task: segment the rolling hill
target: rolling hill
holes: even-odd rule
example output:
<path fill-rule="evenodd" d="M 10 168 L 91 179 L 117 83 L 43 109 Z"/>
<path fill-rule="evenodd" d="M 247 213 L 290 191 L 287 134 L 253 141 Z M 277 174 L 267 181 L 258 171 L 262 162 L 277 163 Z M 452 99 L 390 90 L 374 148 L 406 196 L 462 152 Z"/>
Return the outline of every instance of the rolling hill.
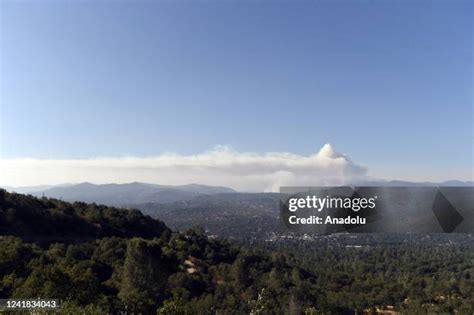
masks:
<path fill-rule="evenodd" d="M 220 193 L 234 192 L 231 188 L 210 186 L 194 184 L 177 186 L 159 185 L 135 182 L 124 184 L 106 184 L 98 185 L 85 182 L 86 183 L 64 186 L 58 186 L 43 190 L 37 190 L 30 192 L 25 192 L 39 197 L 44 196 L 69 201 L 75 201 L 92 202 L 112 206 L 120 206 L 138 203 L 146 203 L 150 202 L 165 203 L 188 200 L 200 195 L 208 195 Z"/>

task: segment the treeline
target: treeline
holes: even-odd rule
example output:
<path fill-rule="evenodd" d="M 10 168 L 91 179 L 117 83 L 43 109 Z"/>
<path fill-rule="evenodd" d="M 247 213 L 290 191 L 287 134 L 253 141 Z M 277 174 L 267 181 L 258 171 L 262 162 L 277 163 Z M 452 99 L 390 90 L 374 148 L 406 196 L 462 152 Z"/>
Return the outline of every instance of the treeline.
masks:
<path fill-rule="evenodd" d="M 408 314 L 474 314 L 474 242 L 465 243 L 466 235 L 461 243 L 437 243 L 436 241 L 419 243 L 382 243 L 374 245 L 353 245 L 339 246 L 326 242 L 291 240 L 275 242 L 262 242 L 258 245 L 269 251 L 284 252 L 295 257 L 301 267 L 316 275 L 316 286 L 326 291 L 324 298 L 317 303 L 320 308 L 334 310 L 333 304 L 343 309 L 365 310 L 368 312 L 383 308 L 395 310 Z M 446 240 L 445 235 L 431 235 L 432 239 Z"/>
<path fill-rule="evenodd" d="M 162 222 L 142 214 L 139 210 L 125 210 L 101 205 L 78 202 L 70 203 L 55 199 L 40 198 L 14 193 L 9 193 L 0 188 L 0 235 L 14 235 L 37 242 L 66 241 L 80 241 L 86 239 L 93 239 L 110 236 L 129 237 L 137 236 L 147 238 L 160 236 L 164 233 L 170 233 L 169 228 Z"/>
<path fill-rule="evenodd" d="M 201 229 L 196 228 L 184 233 L 170 233 L 163 223 L 137 212 L 81 203 L 67 203 L 62 201 L 9 193 L 0 191 L 0 211 L 2 235 L 0 239 L 0 298 L 56 298 L 62 301 L 62 313 L 104 314 L 125 311 L 136 314 L 214 314 L 218 312 L 233 313 L 281 313 L 290 309 L 303 310 L 316 306 L 317 292 L 313 284 L 316 276 L 301 269 L 284 254 L 269 255 L 259 251 L 231 245 L 224 241 L 209 239 Z M 304 294 L 297 298 L 296 292 L 297 288 Z"/>
<path fill-rule="evenodd" d="M 187 233 L 152 239 L 109 237 L 94 241 L 77 244 L 54 243 L 45 248 L 11 236 L 0 237 L 0 298 L 32 298 L 36 297 L 61 299 L 61 313 L 80 314 L 114 314 L 125 311 L 135 314 L 171 314 L 262 313 L 283 314 L 285 310 L 295 312 L 312 308 L 316 310 L 318 291 L 315 285 L 316 276 L 296 266 L 285 255 L 275 254 L 271 256 L 231 246 L 220 241 L 210 240 L 200 230 L 191 230 Z"/>

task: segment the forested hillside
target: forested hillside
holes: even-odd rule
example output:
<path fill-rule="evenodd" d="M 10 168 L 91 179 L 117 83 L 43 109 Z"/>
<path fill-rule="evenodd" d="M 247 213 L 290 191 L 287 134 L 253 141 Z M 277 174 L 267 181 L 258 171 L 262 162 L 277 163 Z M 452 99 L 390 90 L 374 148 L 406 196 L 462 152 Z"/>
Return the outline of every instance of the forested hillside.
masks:
<path fill-rule="evenodd" d="M 224 241 L 209 239 L 199 228 L 183 233 L 170 233 L 163 223 L 137 212 L 81 203 L 67 203 L 61 201 L 8 193 L 2 190 L 0 194 L 0 218 L 2 235 L 0 239 L 0 298 L 28 298 L 37 297 L 61 299 L 63 310 L 73 313 L 82 311 L 95 314 L 114 313 L 123 310 L 146 314 L 214 313 L 218 311 L 239 312 L 249 312 L 258 310 L 281 311 L 291 308 L 304 309 L 316 306 L 316 299 L 315 275 L 300 269 L 290 257 L 276 253 L 272 255 L 233 246 Z M 303 284 L 308 287 L 304 300 L 297 299 L 292 290 Z M 293 276 L 294 272 L 298 274 L 298 283 Z"/>
<path fill-rule="evenodd" d="M 159 237 L 165 232 L 170 232 L 163 222 L 144 215 L 139 210 L 127 210 L 93 204 L 88 204 L 81 202 L 69 203 L 54 199 L 40 198 L 13 193 L 9 193 L 4 190 L 0 189 L 0 235 L 15 235 L 27 239 L 31 239 L 35 241 L 66 241 L 76 242 L 86 239 L 93 239 L 110 236 L 127 237 Z"/>
<path fill-rule="evenodd" d="M 43 199 L 0 191 L 0 298 L 56 298 L 61 300 L 63 314 L 113 314 L 123 311 L 136 314 L 232 314 L 236 313 L 269 314 L 368 314 L 383 310 L 413 314 L 472 314 L 474 310 L 473 248 L 471 243 L 438 244 L 433 243 L 407 243 L 359 246 L 338 246 L 328 241 L 320 243 L 291 240 L 276 242 L 255 242 L 252 247 L 230 244 L 226 241 L 207 237 L 202 229 L 195 228 L 182 233 L 171 232 L 163 223 L 133 210 L 124 210 L 84 203 L 68 203 L 51 199 Z"/>

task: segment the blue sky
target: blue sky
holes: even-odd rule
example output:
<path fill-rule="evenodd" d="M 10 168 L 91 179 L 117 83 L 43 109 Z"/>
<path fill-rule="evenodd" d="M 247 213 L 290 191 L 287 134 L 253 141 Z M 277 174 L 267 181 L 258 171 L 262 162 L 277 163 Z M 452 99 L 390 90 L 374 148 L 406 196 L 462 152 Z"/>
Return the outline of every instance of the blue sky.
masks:
<path fill-rule="evenodd" d="M 307 156 L 315 152 L 326 142 L 356 161 L 395 176 L 400 172 L 428 174 L 442 170 L 445 177 L 471 178 L 473 163 L 472 54 L 472 3 L 468 1 L 299 1 L 295 2 L 227 1 L 155 1 L 151 2 L 89 1 L 1 1 L 1 122 L 1 158 L 74 159 L 126 156 L 155 156 L 169 151 L 191 156 L 221 145 L 228 145 L 240 152 L 290 152 Z"/>

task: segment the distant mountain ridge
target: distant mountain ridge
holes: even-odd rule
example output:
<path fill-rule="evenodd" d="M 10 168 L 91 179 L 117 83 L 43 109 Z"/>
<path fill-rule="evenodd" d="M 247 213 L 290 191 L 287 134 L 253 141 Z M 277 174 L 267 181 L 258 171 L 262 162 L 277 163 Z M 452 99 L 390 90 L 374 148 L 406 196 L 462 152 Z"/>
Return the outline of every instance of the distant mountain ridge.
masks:
<path fill-rule="evenodd" d="M 225 187 L 211 186 L 195 184 L 191 184 L 178 186 L 160 185 L 136 182 L 121 184 L 103 184 L 99 185 L 86 182 L 80 184 L 56 186 L 42 190 L 37 189 L 30 191 L 22 190 L 22 193 L 27 193 L 39 197 L 43 196 L 60 199 L 67 201 L 74 201 L 93 202 L 113 206 L 118 206 L 139 203 L 167 203 L 188 200 L 201 195 L 211 195 L 221 193 L 235 192 L 233 189 Z M 13 187 L 8 190 L 19 191 Z"/>
<path fill-rule="evenodd" d="M 26 193 L 32 193 L 34 192 L 47 190 L 58 186 L 50 185 L 38 185 L 36 186 L 25 186 L 19 187 L 7 186 L 3 186 L 2 188 L 10 192 L 14 192 L 23 194 Z"/>
<path fill-rule="evenodd" d="M 110 206 L 119 206 L 128 207 L 138 205 L 142 208 L 147 204 L 165 204 L 189 201 L 197 197 L 216 196 L 214 195 L 224 194 L 223 198 L 228 198 L 230 193 L 238 195 L 247 193 L 239 192 L 227 187 L 192 184 L 174 186 L 170 185 L 162 185 L 138 182 L 127 183 L 123 184 L 94 184 L 87 182 L 77 184 L 65 184 L 53 186 L 3 187 L 8 191 L 32 195 L 39 197 L 43 196 L 60 199 L 67 201 L 80 201 L 92 203 L 93 202 Z M 433 182 L 412 182 L 396 180 L 369 180 L 350 184 L 354 186 L 403 186 L 407 187 L 422 186 L 474 186 L 474 182 L 470 181 L 446 181 L 437 183 Z M 261 193 L 251 193 L 250 195 L 258 196 Z"/>

